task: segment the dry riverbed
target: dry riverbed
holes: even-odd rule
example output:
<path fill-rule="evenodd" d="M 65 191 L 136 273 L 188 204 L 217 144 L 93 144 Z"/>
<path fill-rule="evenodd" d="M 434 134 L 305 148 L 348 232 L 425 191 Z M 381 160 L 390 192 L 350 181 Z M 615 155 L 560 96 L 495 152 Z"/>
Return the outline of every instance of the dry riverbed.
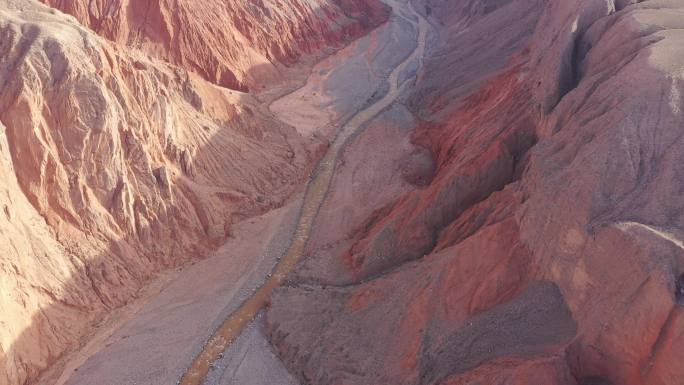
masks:
<path fill-rule="evenodd" d="M 247 299 L 266 281 L 290 243 L 300 216 L 303 192 L 284 207 L 236 225 L 234 236 L 214 255 L 160 281 L 150 294 L 125 310 L 125 314 L 97 334 L 96 343 L 91 343 L 63 363 L 64 374 L 52 373 L 45 383 L 54 383 L 59 376 L 60 384 L 163 385 L 176 383 L 213 332 Z M 408 68 L 413 66 L 424 47 L 417 44 L 419 34 L 415 24 L 402 17 L 393 16 L 391 21 L 316 65 L 306 83 L 302 88 L 275 101 L 271 109 L 280 119 L 295 126 L 302 134 L 332 140 L 338 130 L 346 131 L 333 145 L 339 153 L 348 138 L 392 104 L 402 92 L 401 86 Z M 261 321 L 258 317 L 222 355 L 222 359 L 212 364 L 207 384 L 294 385 L 294 378 L 290 377 L 272 352 L 261 331 Z M 335 171 L 336 156 L 329 156 L 327 170 L 327 187 Z M 261 374 L 252 376 L 250 382 L 240 380 L 245 373 L 255 373 L 258 367 Z M 397 1 L 390 3 L 396 8 L 407 7 Z M 319 199 L 324 199 L 325 191 Z"/>

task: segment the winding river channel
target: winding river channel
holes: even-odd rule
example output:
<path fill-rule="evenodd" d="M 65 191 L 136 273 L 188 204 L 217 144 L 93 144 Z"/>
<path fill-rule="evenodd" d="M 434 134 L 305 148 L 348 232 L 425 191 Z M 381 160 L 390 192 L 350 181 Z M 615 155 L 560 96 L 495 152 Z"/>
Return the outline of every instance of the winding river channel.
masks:
<path fill-rule="evenodd" d="M 425 49 L 429 25 L 426 19 L 412 8 L 410 3 L 401 3 L 396 0 L 385 0 L 391 6 L 395 15 L 400 15 L 404 10 L 409 16 L 407 20 L 416 26 L 418 30 L 416 48 L 406 59 L 393 69 L 387 80 L 389 87 L 385 96 L 354 115 L 339 131 L 323 157 L 319 162 L 308 185 L 294 235 L 289 246 L 272 273 L 265 283 L 235 311 L 231 313 L 209 339 L 203 349 L 196 357 L 181 379 L 180 385 L 201 385 L 212 365 L 226 348 L 230 344 L 239 336 L 251 321 L 267 304 L 273 290 L 279 287 L 298 262 L 303 252 L 317 214 L 325 198 L 334 175 L 337 160 L 348 140 L 360 130 L 368 122 L 395 102 L 409 82 L 405 81 L 400 85 L 402 75 L 408 67 L 417 61 L 421 64 Z"/>

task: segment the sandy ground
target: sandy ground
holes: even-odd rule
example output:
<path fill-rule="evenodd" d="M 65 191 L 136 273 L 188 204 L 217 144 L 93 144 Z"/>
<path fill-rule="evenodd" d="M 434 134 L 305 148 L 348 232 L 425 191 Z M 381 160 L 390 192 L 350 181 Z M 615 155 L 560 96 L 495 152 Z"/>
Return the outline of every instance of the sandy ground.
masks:
<path fill-rule="evenodd" d="M 293 126 L 304 136 L 319 136 L 329 139 L 338 130 L 340 123 L 347 120 L 366 105 L 370 99 L 378 98 L 387 91 L 385 83 L 389 73 L 416 49 L 417 30 L 413 24 L 403 18 L 393 15 L 389 22 L 317 64 L 313 69 L 305 85 L 293 92 L 271 103 L 271 110 L 283 121 Z"/>
<path fill-rule="evenodd" d="M 235 236 L 212 257 L 197 263 L 185 269 L 156 296 L 144 305 L 133 318 L 110 336 L 102 349 L 93 355 L 71 375 L 66 384 L 71 385 L 130 385 L 137 384 L 162 385 L 175 384 L 191 359 L 200 349 L 208 334 L 217 327 L 217 323 L 229 314 L 262 283 L 289 242 L 301 201 L 301 195 L 288 205 L 257 218 L 250 219 L 236 226 Z"/>
<path fill-rule="evenodd" d="M 236 225 L 235 236 L 212 257 L 187 268 L 157 283 L 158 287 L 106 327 L 81 351 L 69 357 L 59 383 L 70 385 L 148 385 L 175 384 L 202 347 L 208 336 L 264 282 L 286 249 L 295 230 L 302 199 L 302 193 L 285 207 Z M 389 23 L 318 64 L 304 87 L 274 102 L 270 108 L 283 120 L 297 127 L 303 135 L 315 135 L 331 138 L 341 124 L 366 106 L 363 119 L 352 119 L 351 125 L 357 129 L 393 102 L 401 92 L 399 78 L 403 81 L 413 65 L 405 65 L 389 80 L 395 84 L 390 88 L 387 80 L 400 63 L 410 64 L 409 55 L 417 51 L 417 28 L 403 18 L 394 16 Z M 213 366 L 207 384 L 291 385 L 296 383 L 273 354 L 261 331 L 261 321 L 257 318 Z M 392 130 L 384 128 L 374 135 L 392 134 Z M 339 141 L 338 150 L 342 147 L 349 135 Z M 400 141 L 406 144 L 407 136 L 401 135 Z M 377 137 L 371 142 L 380 145 Z M 390 91 L 391 98 L 383 97 Z"/>
<path fill-rule="evenodd" d="M 136 299 L 116 310 L 105 319 L 92 334 L 83 338 L 85 345 L 78 350 L 64 357 L 51 366 L 49 370 L 41 375 L 38 384 L 49 383 L 56 385 L 64 385 L 71 377 L 90 357 L 106 347 L 110 342 L 112 335 L 125 324 L 132 320 L 139 311 L 153 298 L 168 286 L 170 282 L 178 276 L 183 269 L 178 269 L 164 272 L 139 293 Z"/>
<path fill-rule="evenodd" d="M 240 339 L 240 332 L 247 329 L 245 321 L 254 317 L 270 297 L 271 292 L 282 284 L 285 277 L 289 275 L 301 258 L 312 231 L 314 222 L 328 194 L 337 169 L 339 157 L 345 153 L 348 144 L 353 143 L 376 118 L 380 117 L 380 121 L 391 121 L 392 116 L 411 121 L 406 110 L 395 111 L 391 107 L 403 94 L 405 83 L 399 83 L 402 76 L 413 67 L 416 60 L 419 64 L 424 54 L 426 37 L 429 27 L 426 21 L 422 18 L 414 24 L 419 26 L 419 33 L 413 36 L 413 44 L 403 42 L 412 47 L 407 55 L 398 56 L 398 63 L 387 72 L 386 91 L 380 98 L 375 98 L 373 93 L 359 104 L 363 108 L 352 116 L 335 135 L 327 152 L 319 163 L 314 177 L 309 184 L 304 200 L 302 211 L 292 243 L 279 263 L 276 271 L 254 296 L 226 319 L 222 326 L 212 337 L 201 354 L 197 357 L 182 379 L 181 384 L 191 385 L 202 383 L 201 379 L 214 376 L 217 378 L 234 376 L 226 370 L 239 371 L 242 365 L 254 365 L 254 362 L 247 362 L 233 352 L 233 342 Z M 365 144 L 366 153 L 378 153 L 385 163 L 395 163 L 391 151 L 374 151 L 383 146 L 382 138 L 370 136 L 371 140 L 359 142 Z M 398 143 L 397 153 L 401 153 L 402 146 L 409 149 L 407 130 L 404 135 L 391 130 L 384 130 L 386 134 L 397 134 Z M 286 121 L 290 118 L 289 111 L 297 111 L 297 106 L 293 103 L 302 103 L 304 111 L 308 103 L 305 98 L 295 98 L 289 106 L 282 118 Z M 402 18 L 394 17 L 388 29 L 410 22 Z M 260 346 L 262 337 L 257 334 L 247 344 L 251 346 Z M 372 183 L 378 180 L 371 175 L 367 178 L 357 178 L 357 182 Z M 406 5 L 393 1 L 389 3 L 396 9 L 405 9 Z M 315 127 L 324 127 L 322 119 Z M 261 356 L 268 355 L 257 348 Z M 383 92 L 379 85 L 375 92 Z M 280 100 L 291 98 L 296 92 Z M 309 81 L 303 89 L 307 88 L 313 81 Z M 215 371 L 224 372 L 221 374 L 211 374 Z M 375 135 L 384 131 L 374 130 Z M 344 104 L 339 104 L 340 108 L 344 108 Z M 303 119 L 312 119 L 311 115 Z M 278 106 L 279 100 L 273 104 Z M 346 93 L 343 87 L 341 93 Z M 355 197 L 349 197 L 353 202 Z M 317 76 L 315 71 L 313 77 Z"/>
<path fill-rule="evenodd" d="M 334 243 L 346 232 L 361 221 L 364 215 L 411 187 L 401 177 L 401 168 L 407 158 L 415 155 L 415 147 L 409 142 L 413 119 L 403 105 L 397 104 L 372 120 L 358 137 L 349 143 L 339 162 L 327 197 L 317 216 L 307 249 L 314 250 L 321 257 L 307 262 L 299 272 L 323 275 L 321 271 L 335 272 L 334 266 L 337 247 L 345 242 Z M 222 358 L 216 361 L 203 385 L 294 385 L 298 383 L 273 353 L 272 348 L 264 336 L 261 314 L 223 353 Z M 353 203 L 362 200 L 362 206 Z M 373 147 L 377 151 L 368 151 Z"/>
<path fill-rule="evenodd" d="M 263 327 L 263 315 L 259 315 L 241 335 L 226 350 L 222 359 L 216 362 L 214 368 L 207 377 L 203 385 L 297 385 L 298 381 L 290 374 L 272 350 L 271 346 L 264 334 Z"/>

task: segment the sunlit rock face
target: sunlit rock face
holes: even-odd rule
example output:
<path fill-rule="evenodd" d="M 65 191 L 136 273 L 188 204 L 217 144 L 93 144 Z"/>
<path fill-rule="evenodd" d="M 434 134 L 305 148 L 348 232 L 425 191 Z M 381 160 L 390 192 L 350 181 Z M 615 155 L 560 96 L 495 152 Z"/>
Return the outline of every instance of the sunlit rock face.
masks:
<path fill-rule="evenodd" d="M 423 65 L 401 101 L 350 143 L 320 215 L 331 215 L 329 224 L 316 223 L 300 265 L 271 299 L 266 316 L 266 333 L 284 363 L 304 384 L 391 385 L 674 385 L 684 379 L 684 237 L 683 208 L 684 6 L 679 0 L 412 0 L 413 7 L 432 22 Z M 105 316 L 130 300 L 159 272 L 205 256 L 230 237 L 235 221 L 281 206 L 306 179 L 323 150 L 320 139 L 300 135 L 295 128 L 277 121 L 255 92 L 288 80 L 294 70 L 370 30 L 388 18 L 388 7 L 375 0 L 121 0 L 0 0 L 0 385 L 31 384 L 64 353 L 76 348 Z M 404 154 L 387 145 L 379 149 L 397 168 L 367 170 L 380 143 L 393 143 L 411 153 Z M 356 206 L 341 219 L 332 216 L 351 199 Z M 411 130 L 411 143 L 389 136 Z"/>
<path fill-rule="evenodd" d="M 434 29 L 426 61 L 408 103 L 421 121 L 413 135 L 414 142 L 430 150 L 436 167 L 427 184 L 391 201 L 368 217 L 364 225 L 340 236 L 352 244 L 337 254 L 334 268 L 311 269 L 323 251 L 313 250 L 292 279 L 292 286 L 276 293 L 267 317 L 270 336 L 285 362 L 301 379 L 316 384 L 547 384 L 570 385 L 609 384 L 673 384 L 681 382 L 684 327 L 681 297 L 684 267 L 683 176 L 684 142 L 681 135 L 684 82 L 684 6 L 678 1 L 539 1 L 533 0 L 445 2 L 428 0 L 412 2 L 432 20 Z"/>
<path fill-rule="evenodd" d="M 380 23 L 388 13 L 382 5 L 364 2 L 268 3 L 261 6 L 239 0 L 230 5 L 208 0 L 203 8 L 195 2 L 60 2 L 56 5 L 76 14 L 79 20 L 32 0 L 1 0 L 0 13 L 0 309 L 0 385 L 31 384 L 40 372 L 73 347 L 105 316 L 134 297 L 138 290 L 160 271 L 206 255 L 230 236 L 233 222 L 280 206 L 305 179 L 320 151 L 320 143 L 311 143 L 277 120 L 251 95 L 226 88 L 246 89 L 264 74 L 277 78 L 279 66 L 292 64 L 304 54 L 318 54 L 326 45 L 338 45 Z M 210 21 L 225 23 L 220 26 L 199 20 L 201 10 Z M 138 12 L 143 5 L 149 12 Z"/>
<path fill-rule="evenodd" d="M 283 79 L 282 69 L 296 63 L 303 55 L 317 53 L 360 35 L 386 18 L 388 10 L 379 0 L 270 0 L 263 1 L 225 0 L 203 0 L 199 2 L 192 0 L 72 0 L 40 0 L 74 16 L 84 25 L 106 38 L 144 51 L 154 56 L 195 72 L 210 82 L 225 87 L 245 91 L 251 88 L 261 88 Z"/>

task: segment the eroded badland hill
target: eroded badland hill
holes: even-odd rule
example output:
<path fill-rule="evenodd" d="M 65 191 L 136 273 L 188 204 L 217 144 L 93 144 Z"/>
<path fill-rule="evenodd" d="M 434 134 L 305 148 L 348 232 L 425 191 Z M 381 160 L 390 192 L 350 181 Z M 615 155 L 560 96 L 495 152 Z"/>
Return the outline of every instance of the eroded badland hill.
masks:
<path fill-rule="evenodd" d="M 261 1 L 177 0 L 0 0 L 0 384 L 195 384 L 466 385 L 678 385 L 684 383 L 684 197 L 684 113 L 684 3 L 680 0 L 265 0 Z"/>

